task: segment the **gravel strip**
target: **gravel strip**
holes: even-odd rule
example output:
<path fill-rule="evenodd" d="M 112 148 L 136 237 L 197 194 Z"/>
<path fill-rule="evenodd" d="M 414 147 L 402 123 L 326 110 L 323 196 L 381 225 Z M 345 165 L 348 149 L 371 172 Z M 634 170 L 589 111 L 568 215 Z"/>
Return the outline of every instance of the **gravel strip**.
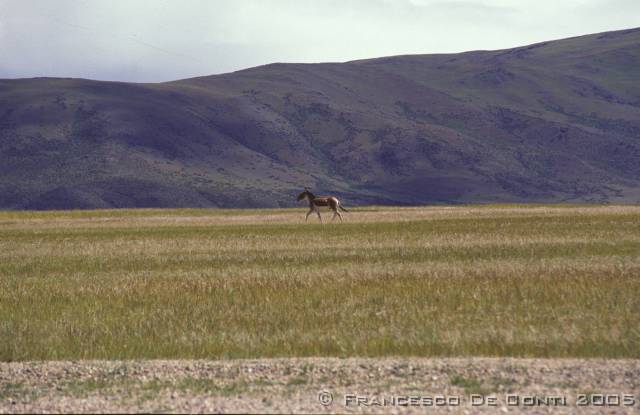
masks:
<path fill-rule="evenodd" d="M 289 359 L 233 360 L 69 361 L 0 363 L 0 413 L 156 412 L 275 413 L 425 413 L 429 412 L 466 413 L 524 412 L 535 413 L 640 413 L 640 360 L 473 358 L 388 358 L 376 359 L 298 358 Z"/>

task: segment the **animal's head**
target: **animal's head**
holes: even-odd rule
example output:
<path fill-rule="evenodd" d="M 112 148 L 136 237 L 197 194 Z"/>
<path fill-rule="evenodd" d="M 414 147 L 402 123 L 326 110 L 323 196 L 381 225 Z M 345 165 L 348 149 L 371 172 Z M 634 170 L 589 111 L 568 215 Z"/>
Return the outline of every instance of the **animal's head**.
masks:
<path fill-rule="evenodd" d="M 310 198 L 310 193 L 308 188 L 306 187 L 305 186 L 305 190 L 297 196 L 297 201 L 300 201 L 307 198 Z"/>

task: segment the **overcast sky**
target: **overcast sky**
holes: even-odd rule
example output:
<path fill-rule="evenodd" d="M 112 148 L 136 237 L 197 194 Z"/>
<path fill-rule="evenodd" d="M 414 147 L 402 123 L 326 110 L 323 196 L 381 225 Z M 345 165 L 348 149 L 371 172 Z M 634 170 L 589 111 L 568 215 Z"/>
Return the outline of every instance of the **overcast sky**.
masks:
<path fill-rule="evenodd" d="M 391 55 L 454 52 L 479 49 L 500 49 L 571 36 L 640 26 L 640 0 L 207 0 L 0 0 L 0 79 L 38 76 L 79 77 L 106 80 L 154 82 L 227 72 L 273 62 L 315 62 L 342 61 Z"/>

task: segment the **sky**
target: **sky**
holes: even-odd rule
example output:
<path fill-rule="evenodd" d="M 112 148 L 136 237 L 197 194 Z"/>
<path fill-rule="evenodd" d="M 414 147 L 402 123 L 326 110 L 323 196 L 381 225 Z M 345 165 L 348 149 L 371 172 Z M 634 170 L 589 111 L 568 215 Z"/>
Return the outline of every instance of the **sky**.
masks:
<path fill-rule="evenodd" d="M 485 50 L 500 49 L 567 37 L 640 26 L 640 0 L 0 0 L 0 78 L 19 78 L 40 76 L 69 77 L 138 82 L 159 82 L 229 72 L 275 62 L 340 62 L 358 59 L 405 54 L 450 53 L 481 49 Z"/>

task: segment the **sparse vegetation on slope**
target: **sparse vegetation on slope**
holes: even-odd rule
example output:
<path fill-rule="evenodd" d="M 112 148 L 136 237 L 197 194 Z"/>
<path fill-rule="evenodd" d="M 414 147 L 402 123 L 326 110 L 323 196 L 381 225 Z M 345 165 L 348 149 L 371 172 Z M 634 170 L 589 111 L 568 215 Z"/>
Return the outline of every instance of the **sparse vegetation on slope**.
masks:
<path fill-rule="evenodd" d="M 133 84 L 72 79 L 0 80 L 0 209 L 51 209 L 133 207 L 293 207 L 293 197 L 304 186 L 345 196 L 353 204 L 412 204 L 494 202 L 638 202 L 640 196 L 640 28 L 560 40 L 506 50 L 443 55 L 400 56 L 344 63 L 318 64 L 273 64 L 227 74 L 156 84 Z"/>

